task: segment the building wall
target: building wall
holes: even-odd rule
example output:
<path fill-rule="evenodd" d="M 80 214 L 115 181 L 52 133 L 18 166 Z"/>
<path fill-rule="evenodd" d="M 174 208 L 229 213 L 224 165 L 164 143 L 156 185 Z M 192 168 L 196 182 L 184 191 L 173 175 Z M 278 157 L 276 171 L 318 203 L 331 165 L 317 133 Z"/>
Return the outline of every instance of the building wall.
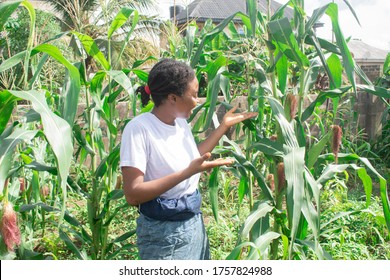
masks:
<path fill-rule="evenodd" d="M 375 139 L 381 133 L 382 127 L 381 122 L 384 110 L 385 110 L 385 105 L 381 98 L 372 94 L 364 92 L 359 92 L 357 96 L 357 104 L 356 109 L 359 114 L 359 126 L 364 129 L 368 139 Z M 383 66 L 383 62 L 356 61 L 373 84 L 381 75 Z M 357 83 L 364 84 L 364 82 L 359 78 L 357 78 Z"/>

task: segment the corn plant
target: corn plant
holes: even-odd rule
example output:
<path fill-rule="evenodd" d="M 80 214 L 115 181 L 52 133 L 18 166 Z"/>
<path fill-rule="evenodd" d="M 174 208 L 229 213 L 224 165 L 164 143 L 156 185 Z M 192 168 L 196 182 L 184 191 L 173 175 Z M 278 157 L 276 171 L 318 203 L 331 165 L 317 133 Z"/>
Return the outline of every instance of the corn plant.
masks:
<path fill-rule="evenodd" d="M 35 217 L 38 208 L 44 220 L 46 213 L 60 213 L 58 226 L 59 236 L 76 257 L 82 259 L 103 259 L 112 258 L 133 245 L 115 247 L 135 233 L 131 229 L 115 239 L 108 239 L 110 223 L 119 212 L 129 205 L 125 202 L 121 203 L 114 209 L 110 209 L 110 203 L 123 197 L 118 170 L 119 154 L 118 137 L 124 123 L 117 114 L 116 106 L 125 91 L 124 99 L 130 102 L 132 115 L 137 115 L 136 101 L 133 90 L 133 83 L 129 77 L 130 72 L 138 79 L 145 80 L 146 73 L 136 68 L 145 61 L 137 61 L 133 69 L 113 70 L 113 66 L 118 63 L 120 56 L 116 56 L 115 60 L 111 60 L 110 43 L 113 36 L 129 19 L 131 28 L 122 41 L 122 54 L 138 21 L 138 12 L 129 8 L 122 8 L 112 22 L 107 23 L 107 39 L 109 48 L 105 56 L 99 49 L 95 41 L 87 35 L 74 31 L 62 35 L 68 34 L 78 41 L 79 51 L 83 56 L 82 63 L 72 63 L 62 55 L 61 51 L 53 45 L 46 43 L 34 47 L 35 12 L 28 0 L 0 3 L 1 19 L 1 28 L 11 14 L 20 6 L 27 7 L 31 20 L 31 28 L 29 42 L 27 49 L 2 62 L 0 72 L 4 72 L 19 64 L 23 63 L 25 81 L 23 90 L 8 89 L 1 91 L 1 161 L 0 183 L 4 204 L 9 197 L 8 182 L 13 186 L 18 174 L 25 174 L 32 170 L 31 188 L 36 191 L 40 189 L 39 172 L 48 172 L 58 178 L 60 188 L 54 192 L 62 195 L 60 200 L 53 198 L 54 203 L 47 204 L 44 199 L 36 195 L 34 199 L 20 200 L 25 203 L 16 207 L 24 215 L 30 214 Z M 60 99 L 53 104 L 54 108 L 49 107 L 47 97 L 55 96 L 46 91 L 34 89 L 41 70 L 49 55 L 67 69 L 67 73 Z M 71 215 L 66 207 L 68 187 L 80 193 L 86 201 L 88 216 L 88 227 Z M 71 164 L 77 164 L 73 161 L 74 147 L 78 148 L 79 164 L 86 164 L 85 161 L 89 156 L 91 184 L 82 190 L 69 175 Z M 36 137 L 43 137 L 50 146 L 50 150 L 54 155 L 54 162 L 41 162 L 32 152 L 21 153 Z M 31 111 L 25 116 L 25 120 L 9 123 L 16 101 L 22 99 L 27 100 L 32 107 Z M 90 56 L 101 68 L 90 78 L 86 76 L 85 56 Z M 85 92 L 86 106 L 83 116 L 84 127 L 79 125 L 80 118 L 77 114 L 80 91 Z M 101 120 L 106 122 L 108 143 L 105 147 L 102 130 L 99 125 Z M 18 166 L 14 160 L 15 148 L 23 160 Z M 19 252 L 20 258 L 24 257 L 23 246 Z M 81 242 L 81 246 L 75 244 L 75 239 Z M 32 121 L 38 125 L 29 126 Z M 40 129 L 30 129 L 37 126 Z"/>
<path fill-rule="evenodd" d="M 275 133 L 276 137 L 272 140 L 266 138 L 264 134 L 257 133 L 257 138 L 249 148 L 263 153 L 270 160 L 268 164 L 271 181 L 269 186 L 265 179 L 266 172 L 257 169 L 253 158 L 246 156 L 234 146 L 234 155 L 240 164 L 254 175 L 261 190 L 261 198 L 244 224 L 242 231 L 242 237 L 250 236 L 249 241 L 238 245 L 228 258 L 238 258 L 245 247 L 251 247 L 246 258 L 306 258 L 306 248 L 310 248 L 319 259 L 332 258 L 329 254 L 323 250 L 319 241 L 322 229 L 320 222 L 320 194 L 322 185 L 336 174 L 350 168 L 356 170 L 363 183 L 369 206 L 372 189 L 372 180 L 367 171 L 372 172 L 379 181 L 384 214 L 389 229 L 390 223 L 389 204 L 386 181 L 371 165 L 367 159 L 354 155 L 327 154 L 320 156 L 328 144 L 332 133 L 330 128 L 317 138 L 316 144 L 308 143 L 305 131 L 305 123 L 328 97 L 334 101 L 334 120 L 337 113 L 338 100 L 351 89 L 355 92 L 359 88 L 382 97 L 388 97 L 389 93 L 386 89 L 373 86 L 355 64 L 342 34 L 338 21 L 337 5 L 332 2 L 314 11 L 309 20 L 305 20 L 304 1 L 290 1 L 271 17 L 266 18 L 256 11 L 250 12 L 252 25 L 266 23 L 260 30 L 268 30 L 268 34 L 260 34 L 266 42 L 270 57 L 269 62 L 257 83 L 258 91 L 272 109 L 272 117 L 276 124 Z M 317 37 L 311 28 L 325 13 L 331 18 L 336 39 L 336 46 Z M 303 107 L 303 102 L 312 87 L 320 70 L 326 72 L 330 81 L 330 89 L 321 90 L 315 101 L 306 108 Z M 294 8 L 295 16 L 293 25 L 288 19 L 281 16 L 283 10 L 289 4 Z M 350 81 L 351 86 L 342 86 L 341 81 L 341 68 L 345 71 Z M 354 78 L 355 73 L 361 76 L 369 85 L 356 85 Z M 306 49 L 308 45 L 314 46 L 316 52 L 308 56 Z M 259 100 L 259 111 L 267 110 L 263 100 Z M 295 70 L 294 77 L 289 77 L 288 68 Z M 334 134 L 335 142 L 340 141 L 340 134 Z M 256 9 L 256 5 L 248 1 L 249 8 Z M 294 78 L 296 84 L 287 84 Z M 337 158 L 344 163 L 337 164 Z M 326 168 L 319 166 L 319 160 Z M 332 54 L 325 55 L 324 50 Z M 265 123 L 259 123 L 260 128 Z"/>
<path fill-rule="evenodd" d="M 368 207 L 371 198 L 372 182 L 371 173 L 379 182 L 384 216 L 389 229 L 390 217 L 386 180 L 375 170 L 367 159 L 354 154 L 340 154 L 337 147 L 341 136 L 337 125 L 338 105 L 341 99 L 361 89 L 384 98 L 389 98 L 389 92 L 384 87 L 373 86 L 352 58 L 338 22 L 338 7 L 333 2 L 315 10 L 308 20 L 304 10 L 304 1 L 290 1 L 273 14 L 264 15 L 257 11 L 256 1 L 246 1 L 249 8 L 248 15 L 238 14 L 243 20 L 245 33 L 240 35 L 233 24 L 225 22 L 210 30 L 209 35 L 203 33 L 201 39 L 196 40 L 196 27 L 192 25 L 187 26 L 184 50 L 174 55 L 182 55 L 196 67 L 198 73 L 205 73 L 208 83 L 206 90 L 206 102 L 194 111 L 200 116 L 193 128 L 195 133 L 203 132 L 212 124 L 218 93 L 222 91 L 225 99 L 221 104 L 228 108 L 235 96 L 231 96 L 231 92 L 239 92 L 234 87 L 241 85 L 248 97 L 248 109 L 260 112 L 257 120 L 244 123 L 244 138 L 241 146 L 227 138 L 222 138 L 221 147 L 214 151 L 233 155 L 236 159 L 240 179 L 237 191 L 241 202 L 247 195 L 251 212 L 243 226 L 240 240 L 228 259 L 245 258 L 299 259 L 308 257 L 308 247 L 318 259 L 332 258 L 320 245 L 321 234 L 326 229 L 320 224 L 321 210 L 320 194 L 323 185 L 335 175 L 348 169 L 357 173 L 365 189 Z M 331 19 L 336 40 L 335 44 L 316 36 L 313 27 L 325 13 Z M 218 218 L 218 200 L 219 170 L 215 169 L 210 175 L 209 183 L 212 206 L 215 217 Z M 247 39 L 253 46 L 256 41 L 262 44 L 252 57 L 250 52 L 240 53 L 237 48 L 233 54 L 227 47 L 238 37 L 241 43 Z M 329 98 L 333 104 L 333 110 L 326 119 L 322 117 L 320 108 Z M 233 65 L 243 68 L 244 82 L 229 72 Z M 288 4 L 295 10 L 294 23 L 282 15 Z M 314 101 L 305 108 L 303 103 L 308 93 L 318 92 Z M 315 121 L 320 125 L 319 135 L 311 135 L 309 124 Z M 354 77 L 357 73 L 367 85 L 356 85 Z M 318 77 L 323 77 L 324 72 L 329 79 L 329 86 L 320 82 Z M 342 71 L 349 78 L 349 84 L 342 84 Z M 222 30 L 229 25 L 229 35 Z M 214 117 L 214 123 L 218 126 L 218 122 Z"/>

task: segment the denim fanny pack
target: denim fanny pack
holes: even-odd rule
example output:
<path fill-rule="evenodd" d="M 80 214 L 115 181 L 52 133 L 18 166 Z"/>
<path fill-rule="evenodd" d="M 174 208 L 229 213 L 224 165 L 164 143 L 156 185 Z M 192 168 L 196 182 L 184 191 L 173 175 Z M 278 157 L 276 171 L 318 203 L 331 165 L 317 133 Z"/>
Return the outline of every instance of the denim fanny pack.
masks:
<path fill-rule="evenodd" d="M 201 213 L 200 209 L 202 197 L 197 189 L 195 192 L 189 195 L 186 195 L 178 199 L 167 199 L 158 197 L 150 201 L 144 203 L 139 206 L 139 212 L 148 217 L 156 220 L 173 221 L 181 221 L 186 220 L 192 218 L 196 214 Z"/>

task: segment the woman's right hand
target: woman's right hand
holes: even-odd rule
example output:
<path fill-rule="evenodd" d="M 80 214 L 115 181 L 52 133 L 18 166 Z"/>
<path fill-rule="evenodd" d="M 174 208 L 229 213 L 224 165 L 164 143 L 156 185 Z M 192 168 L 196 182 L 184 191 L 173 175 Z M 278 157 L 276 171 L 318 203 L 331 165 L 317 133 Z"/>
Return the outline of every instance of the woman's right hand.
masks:
<path fill-rule="evenodd" d="M 193 175 L 197 173 L 212 169 L 212 168 L 225 165 L 230 165 L 234 163 L 234 159 L 219 158 L 215 160 L 211 161 L 207 161 L 211 156 L 211 152 L 210 154 L 209 152 L 204 154 L 200 157 L 193 160 L 188 167 L 189 172 Z"/>

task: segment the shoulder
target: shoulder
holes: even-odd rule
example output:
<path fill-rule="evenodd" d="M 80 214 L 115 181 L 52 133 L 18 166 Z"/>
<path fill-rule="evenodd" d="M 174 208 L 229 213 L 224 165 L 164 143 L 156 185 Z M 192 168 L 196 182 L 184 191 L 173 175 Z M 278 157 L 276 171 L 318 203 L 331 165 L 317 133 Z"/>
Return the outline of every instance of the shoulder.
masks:
<path fill-rule="evenodd" d="M 140 115 L 138 115 L 136 116 L 127 123 L 125 128 L 126 130 L 131 129 L 139 129 L 146 128 L 148 123 L 149 121 L 150 123 L 150 113 L 144 113 Z"/>

